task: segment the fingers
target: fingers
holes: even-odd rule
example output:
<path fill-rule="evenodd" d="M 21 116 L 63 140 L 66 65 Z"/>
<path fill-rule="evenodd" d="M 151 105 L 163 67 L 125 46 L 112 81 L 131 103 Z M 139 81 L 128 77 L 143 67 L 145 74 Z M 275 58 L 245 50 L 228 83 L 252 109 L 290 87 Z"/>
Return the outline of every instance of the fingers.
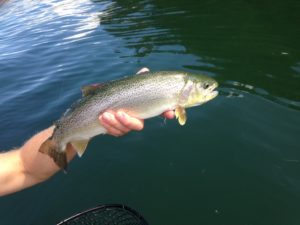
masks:
<path fill-rule="evenodd" d="M 172 110 L 168 110 L 170 111 L 167 111 L 162 114 L 165 118 L 169 119 L 173 119 L 175 115 L 174 111 Z"/>
<path fill-rule="evenodd" d="M 118 137 L 123 135 L 127 133 L 132 130 L 141 131 L 144 127 L 144 121 L 130 116 L 124 112 L 120 111 L 115 112 L 113 111 L 107 111 L 100 115 L 99 118 L 100 122 L 105 129 L 106 129 L 108 134 Z M 173 119 L 175 115 L 174 111 L 170 110 L 168 111 L 167 111 L 162 114 L 165 118 L 169 119 Z"/>
<path fill-rule="evenodd" d="M 127 114 L 121 111 L 119 111 L 116 113 L 116 117 L 119 122 L 125 127 L 131 130 L 141 131 L 144 127 L 144 121 L 133 117 L 131 117 Z"/>
<path fill-rule="evenodd" d="M 105 112 L 101 115 L 100 115 L 99 119 L 104 128 L 107 130 L 107 133 L 117 137 L 123 135 L 128 132 L 129 132 L 129 129 L 124 126 L 117 120 L 114 114 L 114 112 Z"/>
<path fill-rule="evenodd" d="M 144 125 L 143 120 L 140 120 L 129 116 L 125 113 L 120 111 L 118 112 L 104 112 L 99 118 L 100 122 L 107 131 L 107 133 L 117 137 L 125 134 L 132 130 L 142 130 Z"/>

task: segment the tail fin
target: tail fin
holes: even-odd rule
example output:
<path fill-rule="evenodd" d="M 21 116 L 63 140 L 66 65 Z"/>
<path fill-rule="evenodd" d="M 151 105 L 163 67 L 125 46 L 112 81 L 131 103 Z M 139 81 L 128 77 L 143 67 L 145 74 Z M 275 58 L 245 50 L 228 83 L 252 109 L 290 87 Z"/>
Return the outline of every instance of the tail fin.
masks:
<path fill-rule="evenodd" d="M 62 152 L 58 151 L 58 148 L 55 141 L 50 138 L 44 142 L 41 146 L 39 150 L 39 152 L 46 154 L 52 158 L 53 160 L 57 165 L 59 167 L 64 170 L 65 173 L 67 170 L 67 161 L 66 152 Z"/>

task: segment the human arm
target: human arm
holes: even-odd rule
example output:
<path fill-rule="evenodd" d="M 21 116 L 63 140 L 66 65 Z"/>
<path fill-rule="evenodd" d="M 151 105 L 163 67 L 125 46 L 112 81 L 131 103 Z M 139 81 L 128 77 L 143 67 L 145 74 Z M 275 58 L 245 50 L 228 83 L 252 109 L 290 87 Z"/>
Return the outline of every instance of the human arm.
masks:
<path fill-rule="evenodd" d="M 3 153 L 0 154 L 0 196 L 3 195 L 15 192 L 41 182 L 45 180 L 50 177 L 59 170 L 59 169 L 50 157 L 39 152 L 40 145 L 52 135 L 54 127 L 50 127 L 40 132 L 32 137 L 20 148 Z M 75 152 L 69 145 L 67 149 L 67 155 L 69 161 L 75 156 Z"/>
<path fill-rule="evenodd" d="M 15 192 L 37 184 L 46 180 L 60 170 L 60 169 L 53 161 L 50 157 L 39 152 L 39 149 L 42 143 L 52 135 L 54 127 L 50 127 L 38 133 L 31 138 L 20 148 L 3 153 L 0 153 L 0 196 L 1 196 Z M 110 135 L 116 136 L 120 136 L 125 134 L 131 130 L 142 130 L 144 125 L 144 121 L 131 117 L 130 117 L 122 112 L 107 112 L 102 114 L 99 118 L 100 123 L 105 127 Z M 76 154 L 70 143 L 67 147 L 67 156 L 68 162 L 72 160 Z M 163 114 L 165 117 L 170 119 L 174 117 L 173 111 L 169 111 Z"/>

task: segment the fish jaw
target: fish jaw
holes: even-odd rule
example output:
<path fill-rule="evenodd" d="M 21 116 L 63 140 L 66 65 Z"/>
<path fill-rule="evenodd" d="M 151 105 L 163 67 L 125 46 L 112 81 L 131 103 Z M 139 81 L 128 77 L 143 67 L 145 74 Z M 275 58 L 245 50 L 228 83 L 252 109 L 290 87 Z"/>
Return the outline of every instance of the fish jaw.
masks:
<path fill-rule="evenodd" d="M 211 100 L 218 96 L 218 92 L 219 91 L 215 90 L 218 86 L 218 83 L 213 83 L 211 86 L 204 90 L 203 88 L 199 89 L 198 87 L 198 95 L 203 95 L 204 97 L 204 102 L 210 101 Z"/>
<path fill-rule="evenodd" d="M 206 80 L 201 77 L 201 80 L 195 80 L 193 77 L 193 85 L 190 89 L 187 100 L 184 105 L 185 108 L 189 108 L 191 107 L 198 106 L 209 101 L 213 99 L 218 96 L 218 91 L 214 89 L 218 88 L 218 83 L 211 78 L 209 78 Z"/>

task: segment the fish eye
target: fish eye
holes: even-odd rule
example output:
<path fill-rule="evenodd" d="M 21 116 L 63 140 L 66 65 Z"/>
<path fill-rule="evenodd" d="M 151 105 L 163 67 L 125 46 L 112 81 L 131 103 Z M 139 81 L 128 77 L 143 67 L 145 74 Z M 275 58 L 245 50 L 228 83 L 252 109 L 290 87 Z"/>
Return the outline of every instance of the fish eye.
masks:
<path fill-rule="evenodd" d="M 203 86 L 204 90 L 205 89 L 209 88 L 210 85 L 208 83 L 204 83 Z"/>

